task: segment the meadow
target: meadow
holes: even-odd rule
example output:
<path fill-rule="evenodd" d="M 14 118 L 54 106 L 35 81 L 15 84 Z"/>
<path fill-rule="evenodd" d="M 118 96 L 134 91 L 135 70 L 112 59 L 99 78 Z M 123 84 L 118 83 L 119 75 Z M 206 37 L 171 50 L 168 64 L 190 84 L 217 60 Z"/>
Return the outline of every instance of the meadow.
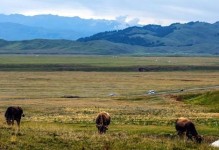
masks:
<path fill-rule="evenodd" d="M 106 149 L 118 150 L 125 149 L 173 149 L 177 150 L 190 149 L 199 149 L 203 150 L 215 148 L 209 146 L 210 143 L 219 139 L 219 71 L 217 68 L 219 65 L 219 57 L 213 57 L 115 57 L 100 57 L 92 56 L 88 57 L 82 56 L 78 57 L 74 56 L 6 56 L 0 56 L 0 66 L 7 69 L 1 68 L 0 77 L 0 149 L 74 149 L 78 150 L 85 149 Z M 181 116 L 190 118 L 196 125 L 197 130 L 204 137 L 204 141 L 201 145 L 191 141 L 181 140 L 176 136 L 176 132 L 174 126 L 174 121 Z M 21 130 L 18 134 L 16 127 L 11 128 L 6 125 L 4 115 L 6 108 L 11 105 L 20 106 L 24 109 L 25 116 L 21 122 Z M 95 126 L 95 117 L 101 111 L 108 111 L 112 118 L 112 121 L 106 134 L 99 135 Z M 167 67 L 174 66 L 202 66 L 202 69 L 169 71 L 164 70 L 160 70 L 145 72 L 139 72 L 133 69 L 140 66 L 163 66 Z M 57 69 L 58 65 L 72 67 L 85 66 L 92 69 L 88 71 L 84 70 L 80 71 L 70 71 Z M 131 70 L 113 70 L 118 67 L 132 68 Z M 148 94 L 148 90 L 155 90 L 156 94 Z M 103 70 L 94 69 L 102 66 Z M 44 66 L 44 69 L 39 69 L 40 66 Z M 12 67 L 7 68 L 7 64 Z M 51 64 L 54 68 L 50 69 Z"/>

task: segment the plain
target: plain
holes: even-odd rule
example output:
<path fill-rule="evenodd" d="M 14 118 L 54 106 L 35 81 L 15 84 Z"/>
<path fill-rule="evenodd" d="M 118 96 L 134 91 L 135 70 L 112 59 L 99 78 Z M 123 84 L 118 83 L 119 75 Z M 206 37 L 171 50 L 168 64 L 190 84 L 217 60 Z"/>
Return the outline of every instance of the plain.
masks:
<path fill-rule="evenodd" d="M 218 57 L 118 57 L 100 57 L 94 56 L 88 57 L 82 56 L 78 57 L 74 56 L 0 56 L 0 66 L 11 65 L 12 67 L 0 72 L 0 149 L 204 149 L 215 149 L 208 144 L 219 138 L 219 106 L 217 102 L 219 98 L 219 93 L 218 88 L 219 82 Z M 174 125 L 174 121 L 181 116 L 188 117 L 194 121 L 198 131 L 204 138 L 203 144 L 197 144 L 191 141 L 180 140 L 176 135 Z M 17 105 L 22 107 L 26 116 L 21 120 L 21 132 L 16 134 L 16 128 L 9 128 L 5 122 L 4 113 L 7 107 L 12 105 Z M 109 129 L 105 135 L 99 135 L 95 126 L 95 117 L 99 111 L 108 111 L 112 118 L 112 122 Z M 173 70 L 169 71 L 163 70 L 152 70 L 145 72 L 138 72 L 138 67 L 146 67 L 148 66 L 166 66 L 167 68 L 173 66 L 188 66 L 205 66 L 209 69 L 203 69 Z M 71 67 L 84 66 L 92 68 L 91 70 L 74 71 L 56 70 L 60 66 L 70 65 Z M 113 69 L 119 67 L 131 68 L 131 70 L 113 70 Z M 47 67 L 43 69 L 36 69 L 39 64 Z M 156 94 L 148 94 L 148 90 L 154 90 Z M 19 67 L 27 65 L 28 69 L 20 69 Z M 50 70 L 50 65 L 54 65 L 55 70 Z M 101 66 L 104 70 L 97 70 Z M 17 66 L 16 70 L 12 66 Z M 108 70 L 110 66 L 112 70 Z M 208 101 L 212 103 L 205 103 Z"/>

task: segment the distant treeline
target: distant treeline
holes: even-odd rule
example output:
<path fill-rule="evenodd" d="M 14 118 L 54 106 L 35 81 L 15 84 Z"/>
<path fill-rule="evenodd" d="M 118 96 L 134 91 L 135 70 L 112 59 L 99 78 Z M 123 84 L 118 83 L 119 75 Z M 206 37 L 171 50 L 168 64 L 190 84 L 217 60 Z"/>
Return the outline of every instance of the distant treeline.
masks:
<path fill-rule="evenodd" d="M 83 65 L 63 64 L 0 64 L 0 71 L 78 71 L 95 72 L 149 72 L 169 71 L 196 71 L 200 70 L 205 71 L 203 70 L 210 71 L 217 71 L 219 70 L 219 66 L 145 66 L 141 67 L 137 66 L 125 66 L 111 67 L 93 66 Z M 143 69 L 140 71 L 139 68 Z"/>

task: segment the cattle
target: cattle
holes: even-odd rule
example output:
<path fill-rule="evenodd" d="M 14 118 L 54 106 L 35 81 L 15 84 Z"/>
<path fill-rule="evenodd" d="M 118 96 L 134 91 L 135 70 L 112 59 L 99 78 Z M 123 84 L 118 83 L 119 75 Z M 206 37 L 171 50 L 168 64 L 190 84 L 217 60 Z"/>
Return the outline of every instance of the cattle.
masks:
<path fill-rule="evenodd" d="M 96 126 L 98 130 L 99 133 L 101 134 L 106 133 L 106 130 L 108 130 L 108 127 L 110 123 L 111 119 L 110 115 L 106 112 L 102 112 L 98 114 L 96 118 Z"/>
<path fill-rule="evenodd" d="M 189 139 L 193 141 L 193 137 L 195 139 L 197 143 L 201 143 L 203 139 L 202 138 L 199 134 L 198 136 L 198 132 L 196 130 L 194 123 L 188 119 L 183 117 L 179 118 L 178 118 L 175 123 L 175 127 L 177 131 L 177 133 L 180 137 L 184 137 L 183 136 L 185 132 L 188 140 L 189 140 Z"/>
<path fill-rule="evenodd" d="M 20 107 L 19 107 L 12 106 L 8 107 L 5 113 L 5 115 L 6 121 L 8 125 L 12 125 L 13 127 L 14 123 L 14 120 L 17 122 L 18 130 L 20 129 L 20 125 L 21 117 L 22 117 L 26 116 L 23 114 L 23 109 Z"/>

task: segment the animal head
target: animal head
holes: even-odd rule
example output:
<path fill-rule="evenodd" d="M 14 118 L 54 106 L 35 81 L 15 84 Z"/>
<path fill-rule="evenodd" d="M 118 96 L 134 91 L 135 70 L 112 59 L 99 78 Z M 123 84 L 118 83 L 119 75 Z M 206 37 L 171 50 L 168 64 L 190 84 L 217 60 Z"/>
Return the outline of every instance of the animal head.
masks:
<path fill-rule="evenodd" d="M 97 127 L 100 134 L 107 132 L 105 131 L 108 130 L 108 126 L 104 125 L 96 125 L 96 127 Z"/>
<path fill-rule="evenodd" d="M 202 136 L 198 135 L 194 137 L 196 138 L 195 139 L 197 143 L 201 143 L 203 140 Z"/>

